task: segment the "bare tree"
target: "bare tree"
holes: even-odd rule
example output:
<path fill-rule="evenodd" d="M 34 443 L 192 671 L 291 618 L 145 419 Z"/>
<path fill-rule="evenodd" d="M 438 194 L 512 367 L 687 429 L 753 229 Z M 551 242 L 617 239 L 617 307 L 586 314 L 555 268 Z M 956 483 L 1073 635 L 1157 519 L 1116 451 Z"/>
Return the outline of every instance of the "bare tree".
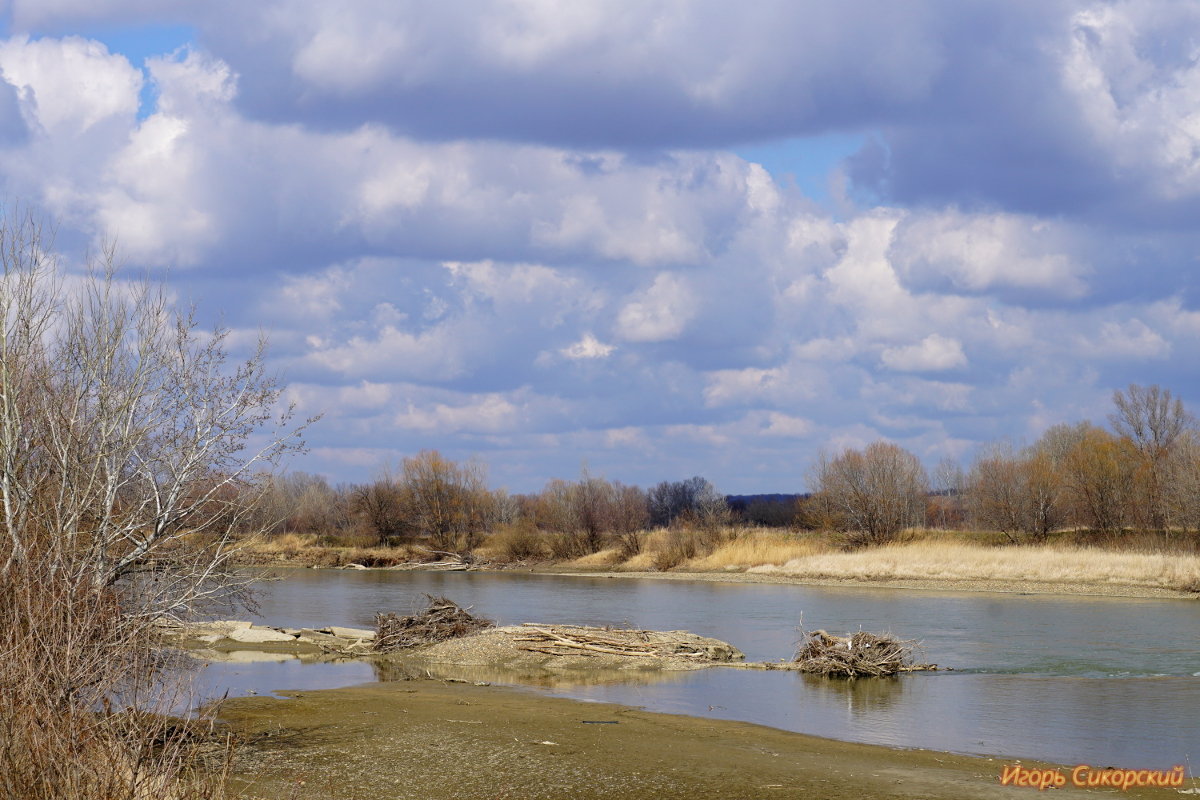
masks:
<path fill-rule="evenodd" d="M 874 442 L 861 451 L 850 448 L 833 459 L 821 458 L 816 467 L 816 478 L 819 502 L 828 510 L 843 517 L 851 533 L 851 542 L 858 544 L 877 544 L 891 541 L 902 529 L 922 523 L 928 480 L 920 461 L 912 454 L 897 445 L 886 442 Z"/>
<path fill-rule="evenodd" d="M 1138 452 L 1140 473 L 1137 477 L 1144 488 L 1139 498 L 1142 502 L 1139 515 L 1144 526 L 1159 530 L 1166 530 L 1170 524 L 1170 508 L 1167 499 L 1167 466 L 1176 442 L 1188 431 L 1195 428 L 1195 419 L 1185 409 L 1180 399 L 1172 396 L 1171 392 L 1156 385 L 1145 387 L 1131 384 L 1125 392 L 1114 391 L 1113 400 L 1116 410 L 1109 418 L 1114 430 L 1131 441 Z"/>
<path fill-rule="evenodd" d="M 613 528 L 614 488 L 612 484 L 600 477 L 592 476 L 586 466 L 581 471 L 580 479 L 573 487 L 573 503 L 576 511 L 574 516 L 578 522 L 579 546 L 583 554 L 594 553 L 601 549 L 604 535 Z"/>
<path fill-rule="evenodd" d="M 1122 440 L 1107 431 L 1084 422 L 1079 428 L 1078 438 L 1063 462 L 1064 479 L 1074 518 L 1078 523 L 1095 530 L 1114 532 L 1120 530 L 1126 520 L 1130 494 L 1133 486 L 1133 470 L 1134 454 L 1128 440 Z"/>
<path fill-rule="evenodd" d="M 1154 460 L 1165 455 L 1184 432 L 1193 427 L 1196 421 L 1185 409 L 1180 399 L 1173 397 L 1171 392 L 1156 385 L 1146 387 L 1130 384 L 1126 392 L 1118 390 L 1113 393 L 1113 401 L 1117 410 L 1109 418 L 1114 430 L 1120 435 L 1130 438 L 1141 452 Z"/>
<path fill-rule="evenodd" d="M 1048 444 L 1045 439 L 1016 453 L 1009 444 L 995 445 L 985 450 L 974 463 L 967 479 L 966 496 L 975 526 L 999 530 L 1015 542 L 1019 533 L 1036 541 L 1044 541 L 1066 518 L 1064 495 L 1056 435 Z"/>
<path fill-rule="evenodd" d="M 1019 458 L 1013 452 L 1010 444 L 990 446 L 975 460 L 967 478 L 967 497 L 972 519 L 977 527 L 998 530 L 1013 539 L 1023 528 L 1024 507 L 1025 503 L 1024 478 Z"/>
<path fill-rule="evenodd" d="M 362 518 L 366 526 L 376 537 L 380 545 L 388 545 L 393 537 L 397 537 L 406 533 L 409 527 L 409 521 L 406 515 L 404 489 L 386 473 L 372 482 L 354 487 L 353 496 L 353 508 Z"/>
<path fill-rule="evenodd" d="M 440 550 L 457 552 L 471 549 L 478 545 L 484 531 L 494 517 L 490 507 L 493 499 L 487 488 L 482 466 L 475 461 L 460 465 L 442 456 L 436 451 L 423 451 L 416 456 L 404 460 L 402 478 L 409 518 L 417 531 L 428 536 L 434 547 Z"/>
<path fill-rule="evenodd" d="M 728 506 L 724 496 L 706 478 L 695 476 L 687 480 L 672 482 L 661 482 L 649 491 L 648 498 L 651 524 L 659 526 L 669 525 L 685 514 L 693 521 L 706 525 L 717 525 L 728 521 Z"/>
<path fill-rule="evenodd" d="M 1200 434 L 1194 431 L 1187 431 L 1177 442 L 1168 461 L 1167 500 L 1172 511 L 1172 518 L 1175 524 L 1187 530 L 1200 530 Z"/>
<path fill-rule="evenodd" d="M 242 363 L 230 363 L 224 329 L 201 333 L 192 313 L 176 311 L 163 289 L 147 282 L 126 283 L 118 279 L 114 252 L 108 248 L 81 279 L 65 282 L 39 224 L 29 218 L 0 224 L 0 505 L 6 540 L 2 571 L 21 569 L 31 558 L 49 566 L 54 579 L 81 588 L 125 587 L 126 609 L 152 615 L 182 615 L 204 600 L 226 591 L 235 534 L 257 494 L 267 488 L 262 474 L 303 445 L 289 409 L 277 410 L 282 389 L 265 367 L 265 341 Z"/>
<path fill-rule="evenodd" d="M 319 534 L 334 534 L 343 532 L 352 526 L 351 501 L 352 491 L 345 486 L 331 487 L 323 476 L 300 471 L 291 471 L 267 477 L 268 487 L 259 500 L 256 513 L 244 522 L 246 532 Z"/>

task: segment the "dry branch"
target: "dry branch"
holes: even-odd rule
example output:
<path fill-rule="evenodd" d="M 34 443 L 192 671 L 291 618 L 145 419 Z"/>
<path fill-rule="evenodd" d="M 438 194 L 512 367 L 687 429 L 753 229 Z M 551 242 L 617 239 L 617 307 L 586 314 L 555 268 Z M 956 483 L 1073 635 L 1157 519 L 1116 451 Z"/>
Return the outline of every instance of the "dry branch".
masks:
<path fill-rule="evenodd" d="M 459 637 L 494 626 L 491 620 L 476 617 L 446 597 L 427 595 L 428 607 L 417 615 L 401 617 L 394 613 L 376 614 L 376 637 L 373 644 L 375 651 L 390 652 L 401 649 L 440 642 Z"/>
<path fill-rule="evenodd" d="M 632 629 L 594 628 L 578 626 L 551 626 L 525 623 L 526 635 L 514 638 L 523 650 L 551 655 L 586 655 L 592 653 L 633 657 L 684 658 L 711 659 L 711 652 L 682 635 Z"/>
<path fill-rule="evenodd" d="M 801 671 L 826 675 L 852 678 L 861 677 L 885 677 L 904 672 L 936 670 L 937 664 L 914 663 L 913 656 L 917 643 L 911 640 L 901 640 L 887 634 L 876 634 L 860 631 L 845 637 L 834 636 L 821 629 L 802 635 L 802 642 L 794 659 Z"/>

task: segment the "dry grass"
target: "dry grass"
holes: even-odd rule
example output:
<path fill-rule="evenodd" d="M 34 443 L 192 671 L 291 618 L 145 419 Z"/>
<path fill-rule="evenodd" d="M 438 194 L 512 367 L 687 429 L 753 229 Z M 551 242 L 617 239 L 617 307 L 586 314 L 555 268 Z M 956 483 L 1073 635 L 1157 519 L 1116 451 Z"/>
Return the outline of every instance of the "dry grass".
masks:
<path fill-rule="evenodd" d="M 690 568 L 705 570 L 729 570 L 767 565 L 781 565 L 790 561 L 830 551 L 831 547 L 812 536 L 801 537 L 791 534 L 767 530 L 750 529 L 735 532 L 730 539 L 717 547 L 712 553 L 693 560 L 686 565 Z"/>
<path fill-rule="evenodd" d="M 1109 584 L 1189 590 L 1200 585 L 1200 556 L 1156 553 L 1113 552 L 1091 548 L 1063 546 L 1015 546 L 993 547 L 932 540 L 897 544 L 851 552 L 819 553 L 790 560 L 781 566 L 758 566 L 751 571 L 800 577 L 881 580 L 1031 581 L 1057 583 Z"/>
<path fill-rule="evenodd" d="M 267 553 L 291 553 L 316 546 L 318 537 L 313 534 L 284 533 L 277 536 L 258 536 L 246 541 L 246 546 L 256 552 Z"/>
<path fill-rule="evenodd" d="M 621 563 L 621 549 L 613 547 L 604 549 L 568 562 L 566 566 L 584 568 L 607 568 Z"/>
<path fill-rule="evenodd" d="M 304 566 L 333 568 L 355 563 L 370 567 L 384 567 L 412 561 L 428 560 L 429 552 L 406 546 L 395 547 L 330 545 L 316 535 L 287 533 L 276 536 L 260 536 L 248 538 L 239 549 L 239 561 L 249 564 L 276 564 L 283 563 Z"/>
<path fill-rule="evenodd" d="M 822 536 L 815 534 L 799 534 L 755 527 L 728 526 L 711 530 L 688 528 L 660 528 L 644 534 L 644 542 L 641 552 L 618 564 L 621 570 L 644 571 L 679 569 L 710 571 L 725 570 L 730 571 L 765 565 L 781 565 L 788 561 L 833 549 Z"/>
<path fill-rule="evenodd" d="M 546 558 L 548 550 L 545 537 L 529 519 L 510 524 L 501 525 L 473 552 L 477 557 L 485 561 L 508 563 L 540 560 Z"/>

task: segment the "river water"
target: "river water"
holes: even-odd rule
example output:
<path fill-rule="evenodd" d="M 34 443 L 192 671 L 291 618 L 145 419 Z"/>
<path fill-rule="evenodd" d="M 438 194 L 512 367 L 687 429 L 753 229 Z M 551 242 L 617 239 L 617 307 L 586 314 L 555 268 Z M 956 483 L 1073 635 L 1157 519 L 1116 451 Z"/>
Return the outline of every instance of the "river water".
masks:
<path fill-rule="evenodd" d="M 276 626 L 317 627 L 332 624 L 371 628 L 376 611 L 412 612 L 424 606 L 424 593 L 442 594 L 503 625 L 529 621 L 687 630 L 732 642 L 752 660 L 779 660 L 794 652 L 798 624 L 842 634 L 860 629 L 922 640 L 924 659 L 955 670 L 849 682 L 785 672 L 762 672 L 715 668 L 695 672 L 597 676 L 591 685 L 532 684 L 493 670 L 461 670 L 457 677 L 527 686 L 531 690 L 584 700 L 629 704 L 657 711 L 746 721 L 830 738 L 894 746 L 1130 768 L 1163 768 L 1200 759 L 1200 605 L 1193 601 L 981 594 L 862 588 L 599 578 L 503 573 L 288 570 L 283 580 L 262 585 L 259 620 Z M 266 694 L 276 690 L 328 688 L 390 678 L 369 664 L 358 662 L 305 664 L 287 655 L 272 661 L 211 663 L 201 674 L 201 690 L 208 695 Z"/>

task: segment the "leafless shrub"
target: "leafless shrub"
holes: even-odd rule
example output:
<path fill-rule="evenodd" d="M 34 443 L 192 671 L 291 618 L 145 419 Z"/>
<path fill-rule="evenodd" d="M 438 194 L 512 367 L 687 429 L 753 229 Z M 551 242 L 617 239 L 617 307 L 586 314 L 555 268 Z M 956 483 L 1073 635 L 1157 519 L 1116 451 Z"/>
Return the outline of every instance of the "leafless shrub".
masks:
<path fill-rule="evenodd" d="M 46 565 L 26 563 L 26 569 L 0 574 L 0 796 L 30 800 L 107 800 L 120 797 L 142 800 L 214 800 L 225 797 L 224 780 L 231 751 L 230 741 L 216 734 L 209 720 L 183 721 L 165 714 L 178 698 L 153 647 L 153 625 L 123 614 L 114 590 L 70 585 L 52 579 L 53 570 Z"/>
<path fill-rule="evenodd" d="M 641 530 L 632 530 L 618 535 L 618 556 L 621 561 L 627 560 L 641 553 L 643 548 L 646 536 L 645 532 Z"/>
<path fill-rule="evenodd" d="M 81 279 L 66 283 L 42 229 L 31 217 L 0 217 L 0 576 L 0 797 L 76 800 L 181 800 L 222 796 L 220 775 L 201 768 L 195 728 L 154 712 L 169 710 L 171 697 L 153 635 L 156 619 L 186 616 L 216 601 L 228 601 L 247 581 L 230 563 L 275 464 L 303 447 L 289 409 L 278 414 L 281 386 L 265 367 L 265 341 L 242 363 L 229 363 L 226 330 L 200 331 L 192 313 L 175 309 L 162 286 L 118 279 L 115 252 L 106 248 Z"/>
<path fill-rule="evenodd" d="M 650 552 L 651 564 L 655 570 L 666 571 L 679 566 L 700 554 L 699 538 L 695 530 L 680 526 L 669 528 L 666 534 L 659 542 L 657 546 Z"/>

